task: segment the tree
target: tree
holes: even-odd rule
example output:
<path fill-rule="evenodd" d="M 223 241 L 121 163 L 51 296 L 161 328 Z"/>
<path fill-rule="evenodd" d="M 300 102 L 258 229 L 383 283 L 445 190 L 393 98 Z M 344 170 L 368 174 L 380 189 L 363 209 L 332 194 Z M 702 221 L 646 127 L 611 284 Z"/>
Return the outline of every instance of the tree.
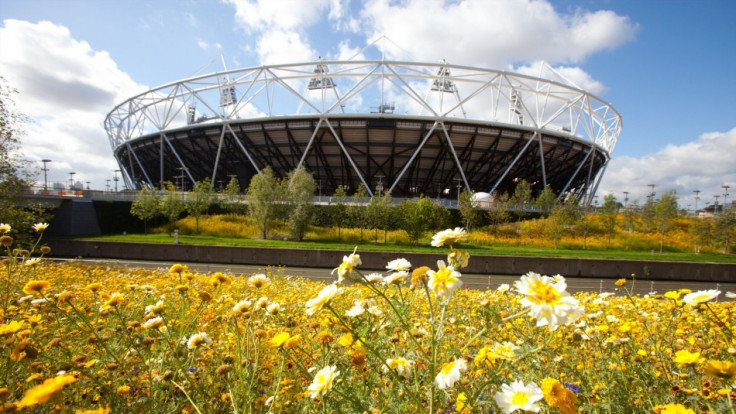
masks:
<path fill-rule="evenodd" d="M 352 225 L 360 228 L 360 243 L 363 243 L 363 233 L 365 226 L 366 207 L 363 204 L 363 200 L 368 194 L 366 187 L 361 183 L 352 198 L 352 203 L 348 206 L 347 211 L 349 217 Z"/>
<path fill-rule="evenodd" d="M 479 207 L 477 202 L 473 199 L 473 195 L 465 189 L 463 189 L 459 196 L 458 203 L 458 208 L 465 224 L 465 228 L 469 231 L 479 223 L 482 219 L 482 211 Z"/>
<path fill-rule="evenodd" d="M 259 229 L 263 240 L 267 238 L 269 229 L 272 223 L 277 217 L 277 208 L 276 204 L 279 200 L 279 185 L 278 181 L 274 176 L 271 167 L 266 167 L 257 174 L 253 176 L 246 193 L 246 199 L 248 203 L 248 213 L 251 218 Z"/>
<path fill-rule="evenodd" d="M 288 178 L 287 197 L 289 208 L 289 219 L 291 236 L 300 241 L 303 240 L 305 233 L 313 215 L 314 209 L 313 199 L 317 186 L 316 182 L 312 174 L 307 171 L 302 165 L 300 167 L 290 172 Z"/>
<path fill-rule="evenodd" d="M 716 218 L 715 223 L 715 238 L 723 247 L 724 253 L 729 253 L 731 249 L 731 245 L 736 238 L 736 207 L 730 207 L 724 211 L 721 215 Z"/>
<path fill-rule="evenodd" d="M 406 200 L 399 206 L 400 210 L 400 227 L 406 231 L 410 242 L 416 245 L 422 236 L 429 230 L 446 227 L 448 220 L 449 213 L 447 209 L 434 203 L 430 198 L 423 196 L 419 198 Z"/>
<path fill-rule="evenodd" d="M 186 206 L 186 211 L 195 218 L 195 230 L 198 235 L 199 232 L 199 219 L 201 215 L 208 211 L 209 208 L 214 201 L 215 195 L 209 178 L 205 178 L 204 180 L 195 182 L 192 191 L 188 194 Z"/>
<path fill-rule="evenodd" d="M 540 211 L 544 213 L 549 214 L 553 208 L 557 203 L 557 197 L 552 189 L 549 184 L 544 187 L 543 191 L 539 194 L 535 201 L 535 206 L 540 209 Z"/>
<path fill-rule="evenodd" d="M 173 230 L 174 224 L 185 210 L 185 204 L 181 198 L 181 194 L 172 182 L 166 182 L 164 185 L 164 193 L 160 203 L 160 211 L 163 216 L 167 218 L 168 222 L 168 228 L 170 234 Z"/>
<path fill-rule="evenodd" d="M 31 229 L 34 223 L 48 220 L 48 213 L 39 206 L 27 206 L 19 207 L 18 196 L 29 189 L 33 183 L 33 174 L 30 170 L 30 163 L 21 157 L 21 138 L 24 132 L 23 127 L 28 118 L 15 110 L 12 94 L 18 91 L 7 86 L 4 78 L 0 77 L 0 222 L 11 224 L 16 234 L 16 239 L 21 242 L 28 242 L 35 237 Z"/>
<path fill-rule="evenodd" d="M 714 237 L 714 228 L 712 219 L 708 218 L 693 217 L 690 221 L 689 229 L 688 230 L 694 242 L 694 253 L 699 254 L 702 246 L 709 244 Z"/>
<path fill-rule="evenodd" d="M 492 230 L 495 232 L 500 224 L 506 223 L 509 219 L 510 215 L 508 211 L 509 205 L 509 196 L 504 193 L 498 197 L 494 197 L 494 200 L 487 212 L 488 220 Z"/>
<path fill-rule="evenodd" d="M 376 233 L 375 241 L 378 241 L 378 229 L 384 229 L 384 244 L 386 243 L 387 235 L 387 228 L 391 225 L 393 213 L 392 212 L 393 207 L 390 194 L 387 190 L 383 195 L 379 194 L 371 198 L 370 202 L 366 208 L 366 222 L 369 228 L 375 229 Z"/>
<path fill-rule="evenodd" d="M 523 179 L 517 183 L 515 190 L 508 203 L 517 211 L 517 217 L 521 220 L 529 214 L 526 211 L 527 208 L 531 203 L 532 198 L 531 193 L 531 188 L 529 184 L 526 180 Z"/>
<path fill-rule="evenodd" d="M 161 197 L 155 189 L 151 187 L 143 187 L 138 193 L 131 206 L 130 213 L 144 222 L 144 233 L 147 233 L 147 222 L 152 219 L 161 214 L 160 206 L 161 202 Z"/>
<path fill-rule="evenodd" d="M 581 210 L 579 204 L 579 200 L 576 196 L 571 196 L 563 203 L 556 203 L 551 209 L 547 225 L 545 228 L 545 233 L 553 242 L 556 249 L 558 244 L 558 243 L 567 228 L 576 224 L 580 218 L 581 214 Z"/>
<path fill-rule="evenodd" d="M 604 203 L 599 210 L 604 222 L 604 227 L 607 234 L 607 247 L 610 247 L 611 237 L 615 231 L 618 212 L 620 208 L 620 205 L 615 196 L 611 192 L 604 197 Z"/>
<path fill-rule="evenodd" d="M 222 192 L 220 202 L 220 207 L 231 214 L 243 213 L 245 209 L 245 205 L 242 201 L 240 190 L 240 185 L 238 180 L 236 177 L 232 177 Z"/>
<path fill-rule="evenodd" d="M 330 201 L 330 214 L 332 223 L 338 227 L 338 241 L 341 241 L 341 229 L 348 223 L 349 219 L 347 212 L 347 207 L 346 203 L 347 199 L 346 191 L 342 185 L 338 185 Z"/>
<path fill-rule="evenodd" d="M 664 237 L 666 232 L 668 231 L 672 220 L 677 217 L 678 211 L 678 205 L 675 190 L 669 190 L 663 194 L 661 198 L 654 204 L 654 213 L 656 220 L 658 229 L 660 233 L 660 253 L 664 252 L 663 251 Z"/>

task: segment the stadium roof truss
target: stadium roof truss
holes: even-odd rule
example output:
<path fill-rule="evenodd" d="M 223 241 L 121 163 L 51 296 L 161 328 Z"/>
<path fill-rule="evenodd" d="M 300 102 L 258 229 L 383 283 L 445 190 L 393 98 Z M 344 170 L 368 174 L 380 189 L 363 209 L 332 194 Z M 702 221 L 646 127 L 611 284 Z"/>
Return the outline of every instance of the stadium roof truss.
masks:
<path fill-rule="evenodd" d="M 526 179 L 537 192 L 548 184 L 560 195 L 571 193 L 592 198 L 621 130 L 621 117 L 612 106 L 566 81 L 550 67 L 543 65 L 538 76 L 440 63 L 434 64 L 397 61 L 322 61 L 255 67 L 202 75 L 160 86 L 131 98 L 114 108 L 105 119 L 105 128 L 128 189 L 170 181 L 190 183 L 209 177 L 214 184 L 236 176 L 245 186 L 252 176 L 269 165 L 281 176 L 302 165 L 312 172 L 326 194 L 343 184 L 350 192 L 363 184 L 370 195 L 383 188 L 400 197 L 447 194 L 455 187 L 472 191 L 511 192 L 519 179 Z"/>

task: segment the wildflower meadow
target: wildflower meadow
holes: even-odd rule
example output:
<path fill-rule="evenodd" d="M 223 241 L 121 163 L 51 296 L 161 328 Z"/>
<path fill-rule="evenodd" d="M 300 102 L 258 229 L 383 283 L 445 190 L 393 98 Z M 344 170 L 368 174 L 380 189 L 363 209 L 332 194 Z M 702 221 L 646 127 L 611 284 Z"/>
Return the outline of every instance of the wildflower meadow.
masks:
<path fill-rule="evenodd" d="M 399 257 L 387 263 L 384 272 L 363 272 L 359 251 L 346 252 L 342 262 L 333 264 L 333 283 L 312 282 L 274 267 L 261 274 L 197 273 L 180 264 L 157 270 L 47 260 L 48 251 L 37 243 L 26 250 L 15 247 L 10 224 L 0 224 L 6 257 L 0 267 L 0 412 L 144 413 L 448 413 L 576 412 L 597 413 L 735 413 L 736 351 L 734 294 L 714 290 L 691 292 L 686 289 L 642 296 L 629 294 L 636 277 L 617 281 L 618 291 L 607 293 L 567 293 L 565 277 L 528 273 L 513 284 L 487 291 L 463 290 L 462 270 L 472 258 L 461 248 L 468 235 L 461 228 L 436 233 L 430 243 L 438 249 L 436 263 L 411 263 Z M 41 236 L 45 223 L 36 228 Z"/>

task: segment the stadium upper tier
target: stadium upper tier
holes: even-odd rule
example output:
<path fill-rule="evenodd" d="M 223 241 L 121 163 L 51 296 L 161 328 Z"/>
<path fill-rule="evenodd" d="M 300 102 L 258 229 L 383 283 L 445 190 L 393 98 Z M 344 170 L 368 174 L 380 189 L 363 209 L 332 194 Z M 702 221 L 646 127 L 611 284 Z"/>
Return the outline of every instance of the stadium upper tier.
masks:
<path fill-rule="evenodd" d="M 302 165 L 315 175 L 322 194 L 331 194 L 341 184 L 351 193 L 362 184 L 370 194 L 387 189 L 395 197 L 430 196 L 450 196 L 456 188 L 487 192 L 512 192 L 518 180 L 525 179 L 536 193 L 549 184 L 557 194 L 593 195 L 621 131 L 621 118 L 614 108 L 598 98 L 563 81 L 556 72 L 543 65 L 547 79 L 517 73 L 454 65 L 391 61 L 321 61 L 238 69 L 193 77 L 157 87 L 121 103 L 108 114 L 105 124 L 112 148 L 129 189 L 171 181 L 185 188 L 206 177 L 219 184 L 236 176 L 244 187 L 253 175 L 269 165 L 279 177 Z"/>

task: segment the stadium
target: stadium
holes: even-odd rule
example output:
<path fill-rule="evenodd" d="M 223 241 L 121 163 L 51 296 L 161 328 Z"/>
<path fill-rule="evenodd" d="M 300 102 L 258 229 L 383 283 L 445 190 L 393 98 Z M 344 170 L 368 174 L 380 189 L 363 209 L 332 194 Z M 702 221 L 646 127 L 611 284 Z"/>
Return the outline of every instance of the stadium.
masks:
<path fill-rule="evenodd" d="M 313 62 L 261 66 L 199 75 L 160 86 L 133 97 L 115 107 L 107 116 L 104 125 L 127 188 L 132 189 L 172 182 L 183 190 L 190 189 L 193 183 L 207 178 L 220 190 L 233 176 L 246 188 L 252 176 L 268 166 L 281 178 L 300 165 L 312 173 L 319 186 L 319 195 L 331 195 L 342 184 L 350 195 L 363 184 L 370 196 L 387 191 L 395 198 L 415 197 L 452 198 L 461 190 L 489 193 L 512 193 L 520 180 L 527 180 L 536 195 L 547 185 L 560 197 L 571 193 L 590 202 L 604 172 L 622 127 L 621 116 L 611 105 L 567 81 L 549 66 L 541 65 L 539 76 L 466 66 L 382 60 L 330 61 L 321 59 Z"/>

